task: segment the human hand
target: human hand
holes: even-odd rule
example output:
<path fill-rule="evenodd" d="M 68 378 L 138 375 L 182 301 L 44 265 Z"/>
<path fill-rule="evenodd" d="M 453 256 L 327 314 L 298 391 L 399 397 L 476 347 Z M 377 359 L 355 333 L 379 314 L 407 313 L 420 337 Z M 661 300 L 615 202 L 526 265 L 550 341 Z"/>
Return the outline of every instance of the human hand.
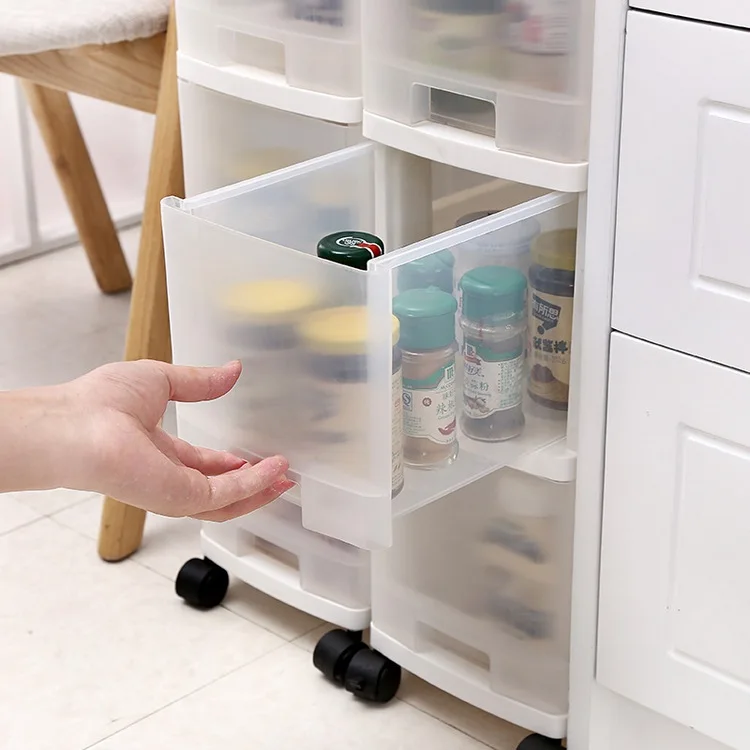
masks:
<path fill-rule="evenodd" d="M 69 437 L 75 444 L 63 470 L 67 476 L 66 486 L 108 494 L 122 502 L 165 516 L 187 516 L 210 521 L 223 521 L 244 515 L 269 503 L 294 486 L 284 475 L 289 463 L 281 456 L 264 459 L 253 466 L 233 454 L 196 447 L 161 430 L 160 423 L 169 401 L 196 402 L 216 399 L 229 392 L 241 374 L 241 363 L 234 362 L 220 368 L 181 367 L 154 361 L 143 360 L 105 365 L 59 388 L 58 395 L 77 416 L 73 421 L 79 434 Z"/>

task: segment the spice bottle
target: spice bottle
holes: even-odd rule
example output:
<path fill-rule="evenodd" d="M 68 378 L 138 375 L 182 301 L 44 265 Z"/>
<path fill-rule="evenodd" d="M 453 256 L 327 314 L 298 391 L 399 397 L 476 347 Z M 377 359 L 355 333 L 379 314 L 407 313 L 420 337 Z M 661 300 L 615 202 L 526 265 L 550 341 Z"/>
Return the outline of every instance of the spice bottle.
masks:
<path fill-rule="evenodd" d="M 513 267 L 527 274 L 530 266 L 530 251 L 532 242 L 541 231 L 537 219 L 531 218 L 476 237 L 458 246 L 455 251 L 457 257 L 456 274 L 459 279 L 472 268 L 489 265 L 497 265 Z M 497 211 L 489 210 L 464 215 L 456 223 L 457 228 L 494 215 Z"/>
<path fill-rule="evenodd" d="M 308 357 L 308 370 L 311 376 L 309 401 L 313 409 L 309 439 L 321 461 L 355 477 L 367 477 L 370 473 L 370 459 L 372 452 L 368 405 L 372 384 L 368 379 L 368 309 L 363 306 L 345 306 L 318 311 L 308 317 L 301 329 Z M 392 495 L 396 496 L 403 486 L 401 386 L 402 379 L 401 353 L 397 345 L 399 337 L 399 321 L 392 317 L 392 396 L 393 404 L 391 425 L 392 481 Z"/>
<path fill-rule="evenodd" d="M 403 404 L 404 460 L 406 465 L 426 469 L 446 466 L 454 461 L 458 452 L 456 428 L 456 362 L 455 319 L 457 304 L 453 296 L 444 291 L 434 289 L 414 289 L 402 293 L 394 299 L 393 310 L 401 325 L 400 347 L 403 357 Z"/>
<path fill-rule="evenodd" d="M 340 27 L 344 22 L 344 0 L 287 0 L 286 4 L 288 13 L 294 18 L 299 20 Z"/>
<path fill-rule="evenodd" d="M 499 0 L 413 0 L 415 8 L 412 35 L 417 48 L 417 58 L 419 62 L 455 70 L 465 70 L 486 75 L 495 74 L 498 64 L 503 20 L 502 7 L 504 3 Z"/>
<path fill-rule="evenodd" d="M 319 300 L 315 288 L 302 282 L 291 280 L 268 280 L 237 285 L 228 290 L 223 301 L 227 342 L 233 353 L 243 361 L 246 376 L 241 379 L 236 389 L 239 409 L 233 408 L 230 418 L 235 425 L 242 439 L 258 446 L 260 450 L 288 452 L 297 438 L 301 404 L 292 396 L 300 390 L 294 381 L 301 365 L 301 346 L 298 331 L 299 322 L 314 310 Z"/>
<path fill-rule="evenodd" d="M 366 270 L 368 262 L 374 258 L 382 256 L 385 252 L 385 247 L 383 241 L 375 235 L 357 230 L 346 230 L 327 235 L 318 242 L 317 254 L 320 258 L 362 270 Z"/>
<path fill-rule="evenodd" d="M 559 410 L 568 410 L 571 340 L 572 336 L 576 246 L 576 232 L 573 228 L 549 231 L 539 236 L 532 246 L 532 265 L 529 273 L 531 301 L 529 310 L 530 346 L 530 362 L 529 395 L 537 402 L 547 407 Z"/>
<path fill-rule="evenodd" d="M 453 293 L 455 258 L 449 250 L 444 250 L 410 262 L 400 267 L 398 274 L 397 283 L 400 293 L 412 289 L 419 289 L 436 288 L 448 293 Z"/>
<path fill-rule="evenodd" d="M 462 429 L 466 435 L 480 441 L 496 442 L 516 437 L 522 432 L 525 422 L 522 405 L 524 385 L 524 368 L 526 337 L 526 298 L 527 284 L 525 276 L 516 269 L 497 266 L 485 266 L 470 271 L 462 277 L 460 284 L 463 306 L 460 324 L 464 337 L 464 372 Z"/>

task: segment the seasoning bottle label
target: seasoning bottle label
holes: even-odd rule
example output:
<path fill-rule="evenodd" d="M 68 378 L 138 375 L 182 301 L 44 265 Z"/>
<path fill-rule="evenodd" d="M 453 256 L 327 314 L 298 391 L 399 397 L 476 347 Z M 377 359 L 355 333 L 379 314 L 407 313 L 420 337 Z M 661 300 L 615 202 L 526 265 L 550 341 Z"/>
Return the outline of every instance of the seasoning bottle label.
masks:
<path fill-rule="evenodd" d="M 403 428 L 405 436 L 415 438 L 426 438 L 437 444 L 452 444 L 456 439 L 456 409 L 455 362 L 450 362 L 425 379 L 417 380 L 403 378 Z"/>
<path fill-rule="evenodd" d="M 398 368 L 393 374 L 392 381 L 392 435 L 391 439 L 392 461 L 392 488 L 394 492 L 400 489 L 404 482 L 403 451 L 403 402 L 402 369 Z"/>
<path fill-rule="evenodd" d="M 488 347 L 466 341 L 464 349 L 464 407 L 466 415 L 471 418 L 483 419 L 497 412 L 517 407 L 522 403 L 524 384 L 524 365 L 525 361 L 523 348 L 501 353 L 496 352 Z"/>
<path fill-rule="evenodd" d="M 510 0 L 508 7 L 509 16 L 508 33 L 509 46 L 517 51 L 540 55 L 565 54 L 569 49 L 570 12 L 569 8 L 570 0 Z"/>
<path fill-rule="evenodd" d="M 533 289 L 530 308 L 530 324 L 529 329 L 531 374 L 529 384 L 530 393 L 540 398 L 564 404 L 568 401 L 570 373 L 570 355 L 573 324 L 573 298 L 552 295 Z"/>

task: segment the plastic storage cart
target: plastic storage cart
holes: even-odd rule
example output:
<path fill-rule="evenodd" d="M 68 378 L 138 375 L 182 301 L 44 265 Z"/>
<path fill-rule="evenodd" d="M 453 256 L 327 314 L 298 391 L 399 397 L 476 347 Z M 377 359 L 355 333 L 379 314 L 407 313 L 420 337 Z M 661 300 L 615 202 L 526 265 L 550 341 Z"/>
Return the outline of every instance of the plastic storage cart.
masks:
<path fill-rule="evenodd" d="M 519 238 L 519 227 L 533 224 L 535 237 L 576 225 L 575 195 L 550 194 L 434 237 L 430 170 L 424 161 L 374 144 L 364 144 L 195 198 L 165 202 L 164 221 L 175 361 L 207 364 L 225 360 L 242 336 L 247 374 L 256 365 L 267 368 L 261 377 L 243 377 L 232 395 L 218 403 L 179 405 L 180 432 L 189 439 L 251 457 L 282 451 L 289 457 L 299 491 L 287 500 L 300 505 L 299 516 L 305 529 L 362 549 L 379 549 L 373 569 L 377 606 L 373 608 L 374 638 L 384 657 L 351 639 L 350 665 L 341 679 L 352 692 L 382 699 L 374 680 L 395 681 L 395 662 L 401 661 L 428 678 L 484 708 L 552 736 L 564 735 L 566 700 L 557 689 L 565 680 L 564 634 L 570 543 L 564 531 L 572 513 L 565 500 L 575 477 L 575 453 L 567 448 L 565 413 L 525 406 L 526 426 L 518 438 L 499 443 L 472 440 L 459 432 L 460 449 L 456 462 L 435 472 L 406 469 L 404 489 L 392 499 L 393 298 L 415 267 L 449 250 L 461 266 L 491 239 L 498 246 Z M 544 630 L 543 642 L 523 643 L 527 635 L 478 606 L 456 626 L 456 603 L 440 602 L 428 581 L 411 580 L 413 571 L 428 571 L 435 551 L 427 542 L 411 545 L 407 529 L 454 506 L 454 501 L 492 478 L 517 476 L 504 466 L 524 474 L 539 507 L 553 519 L 555 572 L 564 583 L 552 593 L 537 579 L 544 569 L 530 564 L 531 604 L 552 610 L 556 628 Z M 311 350 L 304 332 L 304 318 L 338 306 L 360 307 L 364 330 L 361 378 L 355 384 L 327 381 L 311 365 Z M 402 634 L 424 627 L 453 639 L 462 627 L 470 627 L 468 640 L 475 649 L 495 638 L 515 645 L 518 658 L 510 685 L 497 678 L 497 659 L 490 654 L 484 677 L 467 667 L 474 659 L 456 657 L 454 666 L 424 658 L 420 640 Z M 315 256 L 317 239 L 346 225 L 384 236 L 392 251 L 371 263 L 367 272 L 328 263 Z M 284 314 L 238 319 L 229 301 L 238 284 L 250 284 L 256 291 L 268 285 L 297 285 L 297 299 L 308 299 L 293 324 Z M 418 601 L 432 601 L 420 625 L 412 612 L 412 625 L 390 630 L 399 597 L 409 590 Z M 255 553 L 253 520 L 236 525 L 224 547 L 234 561 Z M 321 439 L 315 407 L 322 387 L 342 438 L 333 444 Z M 549 652 L 556 656 L 554 685 L 533 701 L 534 674 Z M 477 536 L 464 540 L 475 547 L 476 570 L 492 569 L 487 539 Z M 410 572 L 398 564 L 405 543 L 413 549 Z M 266 529 L 262 547 L 284 558 Z M 290 567 L 303 568 L 302 556 L 287 544 L 282 551 L 298 558 Z"/>

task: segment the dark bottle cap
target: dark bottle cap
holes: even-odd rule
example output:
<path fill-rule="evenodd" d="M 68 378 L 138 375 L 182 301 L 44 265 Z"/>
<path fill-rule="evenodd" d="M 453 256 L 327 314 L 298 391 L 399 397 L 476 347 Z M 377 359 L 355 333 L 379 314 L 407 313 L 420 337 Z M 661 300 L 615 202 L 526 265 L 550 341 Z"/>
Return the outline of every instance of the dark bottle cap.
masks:
<path fill-rule="evenodd" d="M 382 256 L 385 252 L 385 247 L 383 241 L 375 235 L 355 230 L 347 230 L 325 236 L 318 242 L 317 251 L 318 257 L 337 263 L 362 270 L 366 270 L 367 263 L 374 258 Z"/>

